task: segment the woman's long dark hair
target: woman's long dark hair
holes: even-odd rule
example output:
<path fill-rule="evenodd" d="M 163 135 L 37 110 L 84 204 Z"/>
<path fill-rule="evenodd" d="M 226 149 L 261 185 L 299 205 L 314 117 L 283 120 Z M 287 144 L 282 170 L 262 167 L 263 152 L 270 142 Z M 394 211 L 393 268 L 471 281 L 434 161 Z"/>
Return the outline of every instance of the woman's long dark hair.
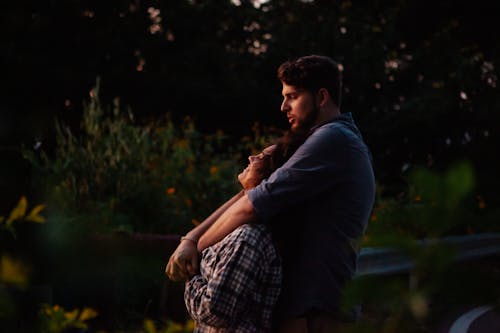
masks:
<path fill-rule="evenodd" d="M 293 131 L 289 130 L 284 133 L 284 135 L 277 140 L 276 144 L 276 148 L 271 154 L 271 162 L 270 167 L 272 172 L 283 165 L 295 152 L 298 148 L 302 145 L 309 135 L 309 131 Z"/>

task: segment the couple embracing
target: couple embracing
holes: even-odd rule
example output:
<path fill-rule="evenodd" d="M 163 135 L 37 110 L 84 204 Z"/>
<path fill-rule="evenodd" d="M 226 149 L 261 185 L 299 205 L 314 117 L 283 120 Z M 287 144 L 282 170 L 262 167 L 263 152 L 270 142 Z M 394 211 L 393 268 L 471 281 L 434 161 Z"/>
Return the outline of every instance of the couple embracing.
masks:
<path fill-rule="evenodd" d="M 375 183 L 370 153 L 350 113 L 340 113 L 342 80 L 338 65 L 329 57 L 312 55 L 285 62 L 278 68 L 278 77 L 282 84 L 283 101 L 280 109 L 288 118 L 290 130 L 274 144 L 257 155 L 249 157 L 249 166 L 237 177 L 244 189 L 221 206 L 199 225 L 181 238 L 181 242 L 170 258 L 165 273 L 174 281 L 186 280 L 185 300 L 188 311 L 196 323 L 195 332 L 265 332 L 294 333 L 339 332 L 345 323 L 356 319 L 357 311 L 341 311 L 342 288 L 354 277 L 359 250 L 357 244 L 365 231 L 375 196 Z"/>

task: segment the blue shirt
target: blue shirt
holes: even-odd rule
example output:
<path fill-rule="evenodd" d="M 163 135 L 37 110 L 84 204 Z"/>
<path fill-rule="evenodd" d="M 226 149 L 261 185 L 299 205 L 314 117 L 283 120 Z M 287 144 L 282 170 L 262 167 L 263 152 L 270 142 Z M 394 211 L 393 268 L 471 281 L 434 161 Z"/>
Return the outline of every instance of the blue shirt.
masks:
<path fill-rule="evenodd" d="M 281 222 L 280 233 L 293 235 L 292 247 L 286 247 L 283 254 L 284 266 L 284 276 L 282 293 L 279 303 L 279 315 L 288 317 L 293 316 L 302 316 L 311 311 L 323 311 L 338 314 L 342 289 L 355 273 L 358 254 L 358 242 L 364 233 L 370 216 L 375 196 L 375 182 L 370 153 L 353 121 L 351 113 L 341 115 L 332 121 L 317 127 L 304 143 L 284 165 L 273 173 L 269 178 L 247 193 L 259 219 L 272 225 Z"/>

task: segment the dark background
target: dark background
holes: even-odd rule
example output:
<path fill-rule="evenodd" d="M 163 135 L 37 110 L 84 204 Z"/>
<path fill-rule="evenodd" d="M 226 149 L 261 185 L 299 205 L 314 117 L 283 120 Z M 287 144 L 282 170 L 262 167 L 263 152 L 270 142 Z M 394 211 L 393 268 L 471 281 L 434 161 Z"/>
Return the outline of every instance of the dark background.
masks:
<path fill-rule="evenodd" d="M 132 109 L 139 124 L 169 113 L 177 120 L 190 115 L 201 131 L 211 133 L 221 129 L 236 141 L 250 133 L 254 123 L 282 128 L 288 126 L 279 111 L 281 87 L 275 75 L 276 68 L 283 60 L 306 54 L 326 54 L 343 65 L 345 79 L 343 112 L 352 112 L 373 153 L 378 181 L 383 185 L 387 195 L 396 195 L 404 181 L 405 172 L 417 164 L 440 170 L 464 158 L 472 163 L 478 179 L 476 190 L 491 207 L 498 204 L 498 135 L 500 102 L 497 78 L 500 59 L 497 21 L 500 5 L 496 1 L 479 0 L 474 2 L 445 0 L 368 1 L 360 4 L 350 1 L 325 1 L 271 0 L 263 4 L 242 0 L 238 6 L 230 1 L 145 1 L 135 0 L 93 1 L 73 0 L 31 1 L 3 1 L 0 12 L 1 36 L 0 63 L 2 67 L 0 109 L 0 211 L 6 214 L 22 194 L 37 195 L 30 182 L 30 167 L 19 152 L 21 145 L 32 147 L 39 141 L 49 154 L 54 144 L 54 118 L 59 118 L 78 130 L 83 104 L 99 76 L 104 104 L 117 97 Z"/>
<path fill-rule="evenodd" d="M 383 236 L 394 234 L 397 241 L 405 242 L 404 231 L 429 227 L 432 231 L 458 217 L 465 221 L 451 232 L 497 232 L 500 201 L 498 193 L 500 102 L 498 80 L 500 61 L 497 20 L 500 13 L 499 1 L 423 0 L 380 1 L 270 0 L 260 5 L 257 1 L 191 0 L 146 1 L 142 0 L 32 0 L 2 1 L 0 9 L 0 216 L 7 216 L 23 194 L 31 205 L 50 204 L 35 185 L 36 171 L 22 155 L 23 147 L 54 155 L 56 138 L 55 119 L 65 122 L 78 135 L 84 106 L 99 77 L 101 102 L 108 107 L 116 97 L 133 111 L 138 126 L 159 119 L 168 113 L 178 124 L 189 115 L 203 133 L 225 132 L 235 145 L 252 132 L 253 126 L 287 128 L 285 118 L 279 111 L 282 90 L 275 71 L 284 60 L 307 54 L 326 54 L 342 64 L 345 79 L 342 111 L 352 113 L 373 154 L 378 189 L 387 201 L 379 200 L 372 218 L 378 216 L 378 223 L 371 223 Z M 1 234 L 2 256 L 12 252 L 32 266 L 30 289 L 5 294 L 17 308 L 14 325 L 34 323 L 40 302 L 67 305 L 68 309 L 83 305 L 98 307 L 103 326 L 123 330 L 130 323 L 139 324 L 147 316 L 186 319 L 182 299 L 182 284 L 170 284 L 163 275 L 163 267 L 179 238 L 172 234 L 170 239 L 138 239 L 96 232 L 93 228 L 111 215 L 120 224 L 120 211 L 102 210 L 109 201 L 73 215 L 52 209 L 47 225 L 16 223 L 17 240 L 8 233 Z M 398 211 L 384 213 L 384 204 L 409 192 L 408 175 L 420 165 L 440 175 L 463 160 L 471 164 L 477 181 L 471 196 L 445 212 L 438 205 L 454 194 L 437 177 L 431 176 L 428 187 L 440 186 L 436 205 L 433 197 L 415 211 L 412 199 Z M 498 268 L 485 262 L 485 274 L 447 272 L 439 250 L 421 258 L 437 281 L 436 291 L 449 284 L 451 298 L 433 295 L 448 310 L 458 297 L 471 292 L 477 300 L 477 285 L 496 303 Z M 378 311 L 382 303 L 396 299 L 382 284 L 369 282 L 369 290 L 381 295 L 374 303 Z M 396 316 L 405 309 L 406 295 L 398 292 Z M 134 205 L 149 210 L 141 201 Z M 408 281 L 400 283 L 406 290 Z"/>

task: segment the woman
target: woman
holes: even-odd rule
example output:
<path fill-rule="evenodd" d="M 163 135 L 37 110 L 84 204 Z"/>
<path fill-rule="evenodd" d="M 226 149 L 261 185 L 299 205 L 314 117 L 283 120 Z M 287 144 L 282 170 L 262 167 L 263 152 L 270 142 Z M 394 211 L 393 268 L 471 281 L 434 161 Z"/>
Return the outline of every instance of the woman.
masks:
<path fill-rule="evenodd" d="M 204 250 L 200 266 L 200 273 L 191 278 L 186 284 L 184 297 L 188 312 L 197 324 L 195 332 L 270 332 L 272 311 L 277 301 L 281 287 L 282 277 L 281 261 L 268 229 L 264 224 L 247 224 L 238 228 L 218 243 Z M 288 159 L 300 144 L 301 138 L 288 134 L 279 140 L 277 144 L 264 149 L 260 154 L 249 157 L 249 165 L 237 176 L 244 190 L 255 187 Z"/>

